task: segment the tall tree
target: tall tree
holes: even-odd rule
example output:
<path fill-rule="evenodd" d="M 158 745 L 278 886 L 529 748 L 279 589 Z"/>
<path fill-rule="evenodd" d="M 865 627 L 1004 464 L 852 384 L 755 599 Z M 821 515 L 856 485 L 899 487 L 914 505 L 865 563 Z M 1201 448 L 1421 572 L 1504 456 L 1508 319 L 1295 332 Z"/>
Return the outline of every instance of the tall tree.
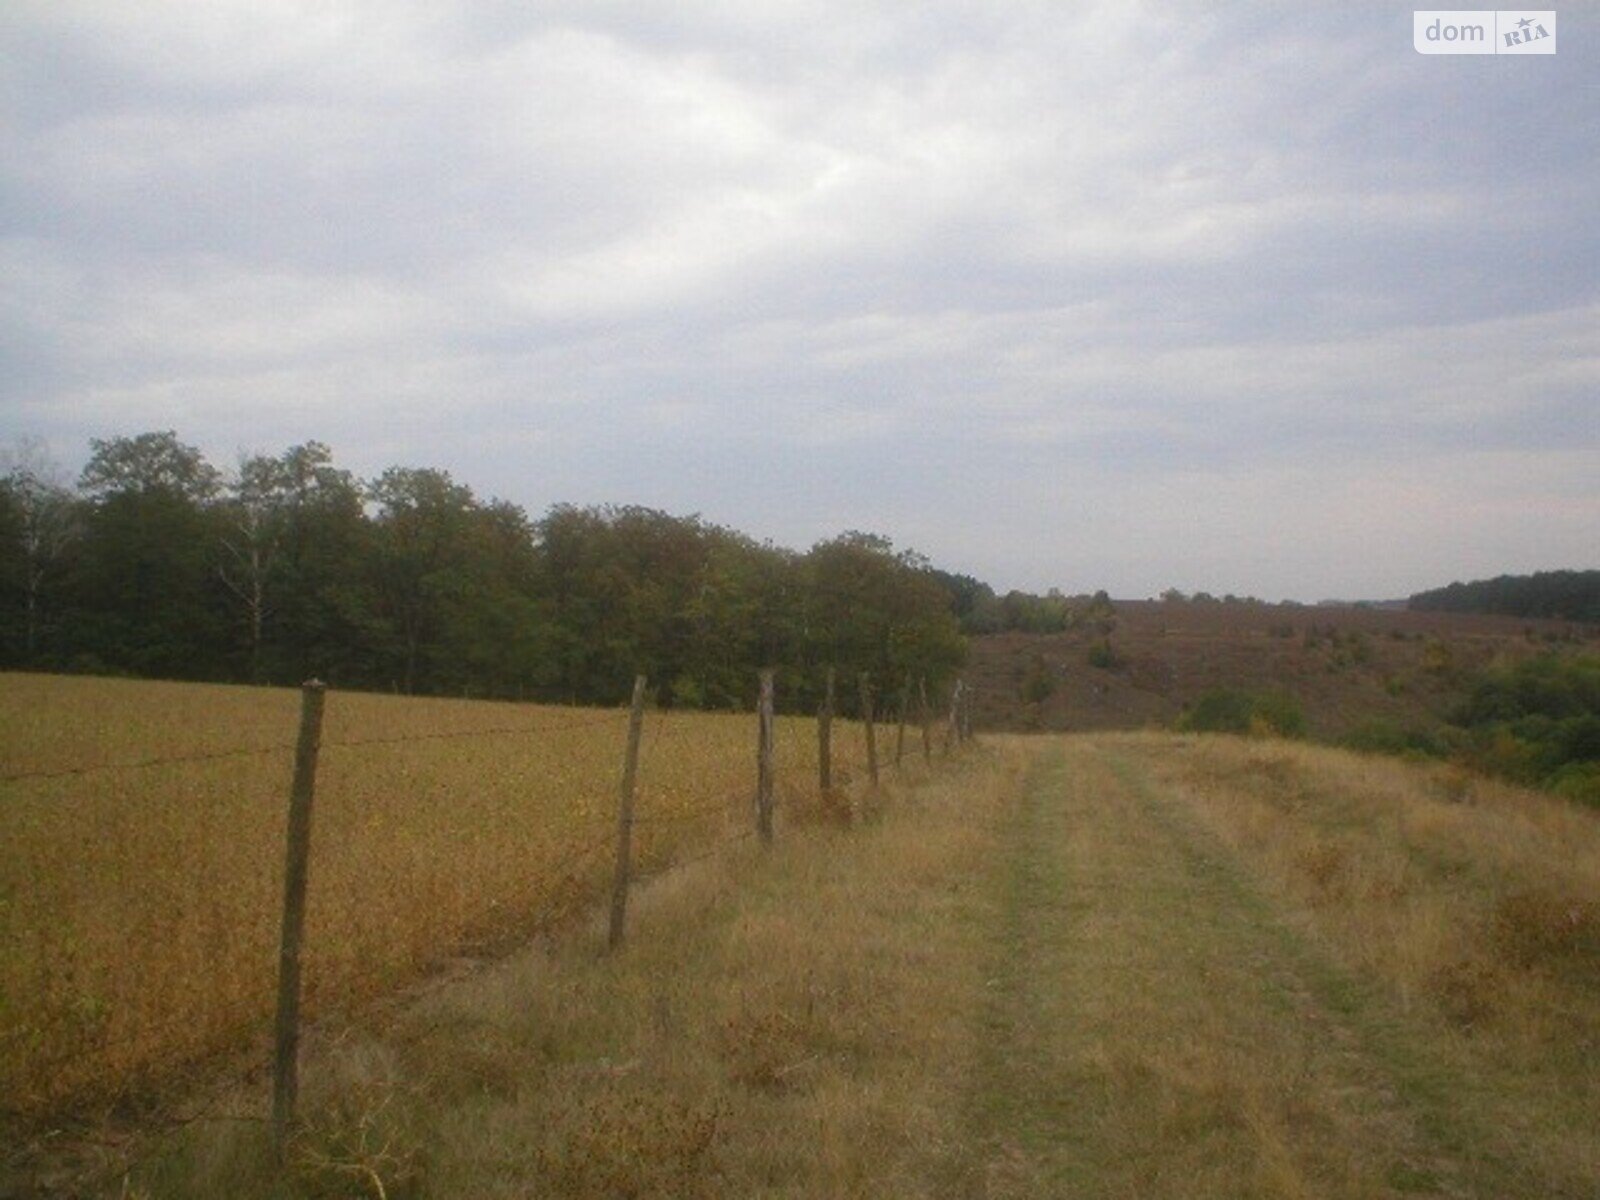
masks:
<path fill-rule="evenodd" d="M 388 633 L 399 686 L 408 694 L 435 682 L 433 676 L 449 676 L 429 654 L 438 647 L 448 600 L 463 587 L 466 539 L 476 502 L 469 487 L 455 483 L 445 470 L 390 467 L 368 487 L 369 498 L 380 507 L 376 522 L 375 592 L 376 610 Z"/>
<path fill-rule="evenodd" d="M 911 553 L 895 553 L 891 542 L 882 536 L 852 531 L 814 547 L 807 557 L 810 608 L 807 620 L 808 641 L 817 667 L 833 666 L 847 675 L 868 671 L 882 686 L 910 675 L 926 675 L 931 683 L 948 675 L 963 659 L 965 651 L 949 596 L 921 557 Z"/>
<path fill-rule="evenodd" d="M 78 484 L 89 497 L 83 545 L 76 564 L 77 639 L 90 661 L 138 673 L 184 677 L 215 677 L 226 672 L 227 641 L 224 610 L 214 570 L 215 522 L 210 505 L 218 490 L 219 474 L 198 451 L 167 431 L 91 442 L 92 453 Z"/>
<path fill-rule="evenodd" d="M 218 569 L 218 576 L 241 608 L 249 643 L 249 676 L 252 683 L 264 683 L 263 645 L 267 618 L 269 586 L 283 531 L 279 464 L 274 459 L 256 456 L 243 459 L 236 477 L 227 485 L 227 498 L 220 508 L 223 527 L 220 543 L 223 554 Z"/>
<path fill-rule="evenodd" d="M 80 506 L 70 490 L 58 481 L 59 472 L 38 443 L 24 441 L 8 456 L 9 464 L 0 483 L 0 507 L 0 543 L 3 547 L 5 588 L 9 607 L 20 609 L 20 645 L 9 646 L 7 658 L 29 666 L 40 666 L 44 629 L 52 614 L 48 605 L 66 552 L 79 537 L 82 526 Z"/>

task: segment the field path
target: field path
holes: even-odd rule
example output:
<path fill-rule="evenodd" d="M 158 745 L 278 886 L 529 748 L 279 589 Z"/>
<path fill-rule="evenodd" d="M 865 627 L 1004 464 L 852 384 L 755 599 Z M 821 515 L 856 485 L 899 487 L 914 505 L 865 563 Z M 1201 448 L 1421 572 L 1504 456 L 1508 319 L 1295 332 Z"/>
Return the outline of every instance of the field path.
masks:
<path fill-rule="evenodd" d="M 1337 968 L 1171 794 L 1152 781 L 1146 762 L 1105 742 L 1073 738 L 1040 752 L 1011 814 L 994 883 L 999 926 L 987 986 L 984 1047 L 970 1093 L 972 1137 L 964 1190 L 977 1196 L 1205 1197 L 1554 1196 L 1587 1194 L 1575 1182 L 1538 1178 L 1492 1131 L 1470 1128 L 1452 1100 L 1465 1085 L 1439 1064 L 1418 1061 L 1400 1017 Z"/>

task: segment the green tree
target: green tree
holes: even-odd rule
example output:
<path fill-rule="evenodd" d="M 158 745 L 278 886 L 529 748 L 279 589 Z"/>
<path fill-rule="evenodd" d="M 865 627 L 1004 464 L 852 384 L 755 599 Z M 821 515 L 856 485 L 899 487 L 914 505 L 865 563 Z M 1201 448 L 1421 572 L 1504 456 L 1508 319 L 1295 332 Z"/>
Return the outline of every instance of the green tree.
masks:
<path fill-rule="evenodd" d="M 439 655 L 446 611 L 458 601 L 465 582 L 466 539 L 475 505 L 471 490 L 440 470 L 395 467 L 387 470 L 368 487 L 368 497 L 378 506 L 372 572 L 374 622 L 370 626 L 381 660 L 391 667 L 396 685 L 407 694 L 447 682 L 458 672 Z"/>
<path fill-rule="evenodd" d="M 219 475 L 196 448 L 182 444 L 171 431 L 91 442 L 92 453 L 78 484 L 88 498 L 82 546 L 74 564 L 72 622 L 81 665 L 125 670 L 140 674 L 212 679 L 226 674 L 226 612 L 214 568 L 217 525 L 211 503 L 218 490 Z"/>
<path fill-rule="evenodd" d="M 811 661 L 816 669 L 833 666 L 846 678 L 864 670 L 883 688 L 897 686 L 907 677 L 926 676 L 931 684 L 944 679 L 964 660 L 965 647 L 946 592 L 921 557 L 911 553 L 896 554 L 888 538 L 852 531 L 813 547 L 805 562 L 807 590 L 806 625 Z"/>
<path fill-rule="evenodd" d="M 351 474 L 334 466 L 330 448 L 315 441 L 289 448 L 277 456 L 246 457 L 220 506 L 220 576 L 234 604 L 248 646 L 249 678 L 290 684 L 315 676 L 350 683 L 379 683 L 382 673 L 374 668 L 369 632 L 376 623 L 367 582 L 375 541 L 364 512 L 361 487 Z"/>
<path fill-rule="evenodd" d="M 46 645 L 54 631 L 62 575 L 69 552 L 82 533 L 82 507 L 69 489 L 54 480 L 55 469 L 38 445 L 24 441 L 10 457 L 12 461 L 0 482 L 0 611 L 5 612 L 5 636 L 0 648 L 4 661 L 29 666 L 44 665 Z"/>

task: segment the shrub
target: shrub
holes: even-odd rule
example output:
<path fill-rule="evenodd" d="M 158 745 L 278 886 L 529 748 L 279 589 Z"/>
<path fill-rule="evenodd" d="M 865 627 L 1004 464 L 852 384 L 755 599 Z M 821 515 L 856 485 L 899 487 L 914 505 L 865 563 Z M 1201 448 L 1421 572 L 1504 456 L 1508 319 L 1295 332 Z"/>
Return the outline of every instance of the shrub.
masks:
<path fill-rule="evenodd" d="M 1377 753 L 1416 757 L 1443 757 L 1447 751 L 1445 744 L 1438 736 L 1428 731 L 1402 727 L 1391 721 L 1383 719 L 1371 719 L 1351 730 L 1339 741 L 1345 747 L 1365 753 Z"/>
<path fill-rule="evenodd" d="M 1600 810 L 1600 763 L 1569 763 L 1554 773 L 1548 781 L 1549 788 L 1558 795 Z"/>
<path fill-rule="evenodd" d="M 1305 732 L 1304 716 L 1297 701 L 1281 693 L 1256 694 L 1219 687 L 1203 694 L 1180 719 L 1179 728 L 1189 731 L 1271 735 L 1300 738 Z"/>
<path fill-rule="evenodd" d="M 1019 689 L 1022 699 L 1027 703 L 1040 704 L 1051 696 L 1056 688 L 1056 682 L 1047 665 L 1042 658 L 1036 656 Z"/>
<path fill-rule="evenodd" d="M 1298 702 L 1288 695 L 1278 692 L 1268 692 L 1255 697 L 1252 718 L 1253 725 L 1265 725 L 1267 732 L 1279 736 L 1296 738 L 1303 737 L 1306 732 L 1305 718 Z"/>
<path fill-rule="evenodd" d="M 1454 655 L 1449 645 L 1437 638 L 1431 638 L 1424 644 L 1420 658 L 1420 667 L 1429 674 L 1440 675 L 1448 673 L 1454 667 Z"/>
<path fill-rule="evenodd" d="M 1546 655 L 1509 667 L 1484 672 L 1477 680 L 1469 697 L 1452 717 L 1467 744 L 1464 757 L 1477 768 L 1525 783 L 1540 784 L 1585 803 L 1600 803 L 1595 780 L 1600 774 L 1600 659 Z"/>
<path fill-rule="evenodd" d="M 1125 665 L 1126 660 L 1111 644 L 1109 639 L 1104 638 L 1090 646 L 1087 656 L 1088 663 L 1091 667 L 1109 671 L 1118 669 Z"/>

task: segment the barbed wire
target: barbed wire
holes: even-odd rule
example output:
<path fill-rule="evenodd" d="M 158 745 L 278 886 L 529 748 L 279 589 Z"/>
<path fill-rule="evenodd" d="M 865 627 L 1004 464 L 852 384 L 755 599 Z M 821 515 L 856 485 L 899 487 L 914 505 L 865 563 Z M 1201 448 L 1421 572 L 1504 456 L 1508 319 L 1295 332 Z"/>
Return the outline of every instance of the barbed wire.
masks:
<path fill-rule="evenodd" d="M 372 738 L 322 739 L 318 745 L 321 751 L 461 739 L 570 732 L 618 722 L 627 715 L 625 711 L 614 710 L 586 720 L 553 722 L 404 734 Z M 211 752 L 156 757 L 122 762 L 85 764 L 73 767 L 0 773 L 0 783 L 31 782 L 97 774 L 135 771 L 232 759 L 292 753 L 296 748 L 292 743 L 256 747 L 243 747 Z"/>
<path fill-rule="evenodd" d="M 652 813 L 636 814 L 632 821 L 637 825 L 669 825 L 684 824 L 719 816 L 732 815 L 734 805 L 749 796 L 750 791 L 740 790 L 729 792 L 711 803 L 693 809 L 670 813 Z"/>
<path fill-rule="evenodd" d="M 116 1037 L 90 1036 L 89 1044 L 44 1055 L 21 1053 L 14 1047 L 11 1051 L 24 1063 L 27 1073 L 52 1072 L 71 1065 L 92 1066 L 129 1049 L 148 1044 L 149 1054 L 137 1057 L 152 1061 L 162 1054 L 172 1055 L 174 1042 L 190 1047 L 179 1055 L 193 1061 L 220 1052 L 221 1042 L 238 1044 L 245 1029 L 256 1024 L 266 1025 L 272 1018 L 269 991 L 263 991 L 261 998 L 253 998 L 228 1006 L 215 1006 L 162 1020 L 140 1020 L 135 1027 Z M 581 884 L 580 871 L 590 860 L 616 844 L 614 828 L 592 837 L 548 867 L 550 884 L 517 922 L 537 928 L 546 915 L 561 915 L 569 906 L 558 894 L 569 881 Z M 332 980 L 322 985 L 328 993 L 350 1002 L 361 992 L 349 981 Z M 193 1031 L 198 1024 L 207 1031 L 196 1039 L 173 1039 L 174 1033 Z M 1 1110 L 23 1118 L 27 1115 L 19 1109 Z M 596 895 L 601 881 L 591 880 Z M 316 977 L 308 972 L 307 983 Z"/>
<path fill-rule="evenodd" d="M 222 751 L 176 756 L 168 756 L 118 763 L 88 764 L 66 768 L 0 773 L 0 783 L 55 779 L 106 772 L 143 770 L 176 765 L 292 752 L 294 746 L 285 744 L 262 747 L 236 748 Z"/>
<path fill-rule="evenodd" d="M 182 1062 L 198 1063 L 241 1044 L 244 1032 L 271 1019 L 265 990 L 262 997 L 166 1020 L 141 1021 L 124 1034 L 44 1055 L 21 1053 L 19 1078 L 32 1080 L 70 1066 L 88 1071 L 134 1049 L 126 1077 L 134 1080 L 172 1054 L 175 1043 Z M 536 930 L 567 919 L 578 907 L 593 904 L 605 886 L 596 859 L 616 846 L 616 826 L 598 822 L 588 831 L 567 831 L 573 841 L 584 832 L 593 834 L 542 867 L 539 887 L 490 941 L 512 935 L 512 928 Z M 625 722 L 627 709 L 613 709 L 577 719 L 322 741 L 321 749 L 336 750 L 465 739 L 558 734 Z M 66 768 L 0 773 L 1 784 L 286 754 L 295 747 L 279 744 Z M 647 828 L 692 827 L 718 818 L 732 822 L 753 794 L 754 781 L 677 811 L 637 813 L 633 821 Z M 635 880 L 650 879 L 706 860 L 757 835 L 754 825 L 704 841 L 701 834 L 665 839 L 672 850 L 662 861 L 634 870 Z M 669 709 L 655 709 L 646 752 L 705 734 L 704 728 Z M 839 745 L 839 734 L 860 729 L 860 722 L 835 719 L 835 786 L 848 786 L 864 768 L 863 755 Z M 798 764 L 808 759 L 807 715 L 787 714 L 777 718 L 775 736 Z M 325 1013 L 364 999 L 360 982 L 331 975 L 319 986 L 323 999 L 315 1006 Z M 465 945 L 473 934 L 464 929 L 458 939 Z M 13 1044 L 7 1056 L 22 1048 Z"/>
<path fill-rule="evenodd" d="M 563 733 L 586 729 L 607 724 L 619 724 L 628 715 L 622 709 L 589 720 L 457 730 L 367 738 L 321 741 L 320 749 L 342 749 L 448 740 L 544 733 Z"/>
<path fill-rule="evenodd" d="M 707 860 L 723 852 L 728 846 L 745 841 L 757 835 L 757 830 L 752 827 L 719 839 L 698 853 L 685 858 L 675 858 L 637 871 L 633 875 L 634 881 L 645 881 L 653 879 L 672 871 L 684 868 Z"/>

